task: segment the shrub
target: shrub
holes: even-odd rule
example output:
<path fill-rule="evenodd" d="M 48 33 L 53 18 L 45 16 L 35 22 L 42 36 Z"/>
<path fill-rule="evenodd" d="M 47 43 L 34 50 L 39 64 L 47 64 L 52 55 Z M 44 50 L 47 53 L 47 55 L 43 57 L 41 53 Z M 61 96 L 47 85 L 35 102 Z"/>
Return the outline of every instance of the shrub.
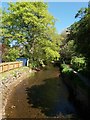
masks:
<path fill-rule="evenodd" d="M 80 71 L 84 70 L 86 67 L 86 62 L 84 57 L 78 57 L 76 56 L 72 58 L 71 63 L 72 66 L 75 70 Z"/>
<path fill-rule="evenodd" d="M 63 64 L 61 65 L 62 69 L 62 73 L 64 73 L 68 74 L 72 72 L 72 68 L 69 67 L 69 65 Z"/>
<path fill-rule="evenodd" d="M 33 69 L 39 67 L 40 67 L 39 63 L 38 63 L 34 61 L 34 62 L 29 64 L 29 67 Z"/>
<path fill-rule="evenodd" d="M 8 48 L 10 49 L 5 52 L 7 53 L 3 53 L 2 56 L 3 61 L 7 62 L 16 61 L 16 58 L 20 57 L 19 56 L 19 50 L 14 48 Z"/>

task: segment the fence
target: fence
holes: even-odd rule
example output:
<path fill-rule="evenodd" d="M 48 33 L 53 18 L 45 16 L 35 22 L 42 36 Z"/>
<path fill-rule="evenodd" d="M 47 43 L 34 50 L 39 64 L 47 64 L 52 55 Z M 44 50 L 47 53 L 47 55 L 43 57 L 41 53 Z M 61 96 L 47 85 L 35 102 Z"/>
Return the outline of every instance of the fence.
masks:
<path fill-rule="evenodd" d="M 11 70 L 12 69 L 18 68 L 22 66 L 23 66 L 23 62 L 21 61 L 19 62 L 10 62 L 4 63 L 0 63 L 0 73 Z"/>

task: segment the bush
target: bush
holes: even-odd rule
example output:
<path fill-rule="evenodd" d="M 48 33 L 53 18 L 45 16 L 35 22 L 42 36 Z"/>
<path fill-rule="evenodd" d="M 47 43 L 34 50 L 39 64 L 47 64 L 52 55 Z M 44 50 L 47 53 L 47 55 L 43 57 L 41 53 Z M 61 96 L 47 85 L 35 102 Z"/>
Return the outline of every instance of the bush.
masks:
<path fill-rule="evenodd" d="M 70 74 L 72 72 L 72 68 L 69 67 L 69 65 L 63 64 L 61 65 L 62 69 L 62 73 Z"/>
<path fill-rule="evenodd" d="M 5 52 L 7 53 L 3 53 L 2 56 L 3 61 L 6 62 L 16 61 L 16 58 L 20 57 L 19 56 L 19 50 L 14 48 L 8 48 L 10 49 Z"/>
<path fill-rule="evenodd" d="M 84 57 L 78 57 L 76 56 L 72 58 L 71 63 L 71 64 L 73 68 L 74 69 L 78 71 L 81 71 L 85 69 L 86 67 L 86 62 Z"/>
<path fill-rule="evenodd" d="M 36 68 L 40 67 L 40 64 L 38 62 L 34 61 L 33 62 L 29 64 L 29 67 L 33 69 Z"/>

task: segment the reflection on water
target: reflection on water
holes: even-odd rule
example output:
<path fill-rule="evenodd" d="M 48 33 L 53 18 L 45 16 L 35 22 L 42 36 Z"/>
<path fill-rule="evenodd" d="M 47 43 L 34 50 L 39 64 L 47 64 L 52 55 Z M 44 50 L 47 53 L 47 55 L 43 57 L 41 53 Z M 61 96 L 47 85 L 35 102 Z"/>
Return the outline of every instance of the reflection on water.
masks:
<path fill-rule="evenodd" d="M 40 108 L 43 113 L 47 116 L 57 116 L 61 113 L 65 115 L 70 114 L 76 113 L 75 112 L 75 111 L 73 107 L 69 102 L 67 98 L 68 98 L 68 94 L 65 87 L 62 83 L 62 81 L 58 78 L 60 77 L 55 77 L 57 78 L 52 78 L 44 80 L 44 84 L 39 85 L 35 85 L 30 88 L 28 87 L 26 88 L 28 103 L 32 105 L 32 107 L 36 108 Z"/>
<path fill-rule="evenodd" d="M 50 68 L 52 69 L 37 72 L 34 76 L 22 82 L 15 88 L 14 89 L 8 100 L 7 105 L 5 110 L 6 114 L 6 117 L 11 118 L 40 118 L 53 117 L 57 116 L 58 117 L 61 115 L 67 116 L 68 115 L 76 115 L 76 114 L 75 110 L 73 106 L 69 101 L 68 99 L 69 95 L 68 91 L 66 87 L 63 83 L 59 75 L 60 74 L 58 69 L 56 68 Z"/>

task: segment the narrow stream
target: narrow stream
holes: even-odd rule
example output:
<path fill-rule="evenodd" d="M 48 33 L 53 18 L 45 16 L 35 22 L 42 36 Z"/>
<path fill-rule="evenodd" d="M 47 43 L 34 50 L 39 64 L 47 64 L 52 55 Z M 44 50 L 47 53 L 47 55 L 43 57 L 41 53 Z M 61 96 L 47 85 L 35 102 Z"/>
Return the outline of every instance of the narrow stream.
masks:
<path fill-rule="evenodd" d="M 9 97 L 6 107 L 5 111 L 6 115 L 6 118 L 40 118 L 57 117 L 62 117 L 60 116 L 70 117 L 77 116 L 77 112 L 76 112 L 74 107 L 70 102 L 68 99 L 69 95 L 68 91 L 66 87 L 59 76 L 60 74 L 59 69 L 57 68 L 53 68 L 46 70 L 42 70 L 36 73 L 35 74 L 35 75 L 27 79 L 22 81 L 17 87 L 15 87 Z"/>

